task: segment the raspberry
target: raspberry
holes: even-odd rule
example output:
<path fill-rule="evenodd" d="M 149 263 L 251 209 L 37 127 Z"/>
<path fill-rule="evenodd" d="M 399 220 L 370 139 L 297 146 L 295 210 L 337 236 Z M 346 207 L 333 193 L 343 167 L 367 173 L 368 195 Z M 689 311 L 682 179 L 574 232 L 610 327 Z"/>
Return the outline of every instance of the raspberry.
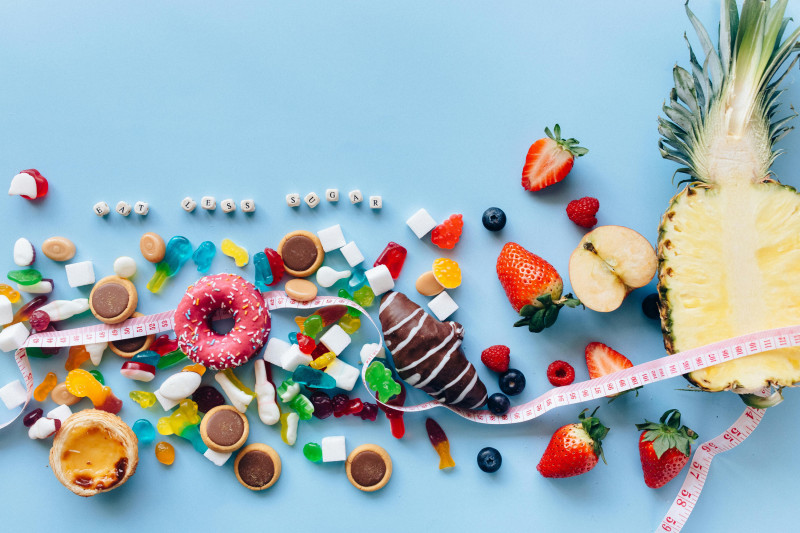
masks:
<path fill-rule="evenodd" d="M 571 201 L 566 208 L 566 212 L 570 220 L 581 227 L 590 228 L 597 224 L 597 220 L 595 216 L 599 209 L 599 201 L 591 197 L 585 197 L 578 200 Z"/>
<path fill-rule="evenodd" d="M 551 384 L 557 387 L 568 385 L 574 381 L 575 375 L 573 367 L 565 361 L 557 360 L 548 365 L 547 376 Z"/>
<path fill-rule="evenodd" d="M 481 360 L 484 365 L 491 370 L 500 373 L 508 371 L 510 360 L 510 350 L 507 346 L 501 345 L 494 345 L 484 350 L 481 354 Z"/>
<path fill-rule="evenodd" d="M 463 229 L 463 218 L 461 214 L 453 214 L 441 224 L 437 226 L 432 230 L 431 239 L 434 244 L 443 249 L 453 249 L 459 240 Z"/>

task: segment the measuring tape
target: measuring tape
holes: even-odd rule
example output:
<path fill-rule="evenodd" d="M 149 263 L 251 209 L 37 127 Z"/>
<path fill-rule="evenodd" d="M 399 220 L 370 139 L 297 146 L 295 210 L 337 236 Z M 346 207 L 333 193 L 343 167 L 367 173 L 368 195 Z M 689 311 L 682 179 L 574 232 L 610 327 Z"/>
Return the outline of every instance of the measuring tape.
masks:
<path fill-rule="evenodd" d="M 800 345 L 800 326 L 791 326 L 754 333 L 696 348 L 657 359 L 598 378 L 552 389 L 533 400 L 514 407 L 506 415 L 498 416 L 484 410 L 471 410 L 449 406 L 436 401 L 430 401 L 409 407 L 389 406 L 395 410 L 406 412 L 419 412 L 442 406 L 470 421 L 486 424 L 508 424 L 525 422 L 541 416 L 555 408 L 591 401 L 750 355 L 775 349 Z M 14 357 L 26 383 L 27 399 L 21 411 L 10 421 L 0 426 L 0 430 L 11 423 L 26 409 L 33 392 L 33 379 L 29 362 L 25 353 L 27 347 L 51 348 L 121 340 L 170 331 L 174 328 L 174 310 L 151 315 L 132 318 L 118 325 L 102 324 L 69 330 L 38 333 L 30 336 Z M 677 532 L 683 527 L 700 494 L 713 456 L 737 446 L 754 430 L 763 415 L 763 410 L 748 408 L 740 418 L 723 434 L 702 445 L 697 451 L 684 484 L 660 526 L 659 531 Z M 269 309 L 312 309 L 333 305 L 343 305 L 357 309 L 365 315 L 379 336 L 376 349 L 365 357 L 361 373 L 362 382 L 372 398 L 378 400 L 366 384 L 366 369 L 379 353 L 383 344 L 381 329 L 367 311 L 350 300 L 331 296 L 323 296 L 307 302 L 297 302 L 281 291 L 271 291 L 263 295 Z"/>

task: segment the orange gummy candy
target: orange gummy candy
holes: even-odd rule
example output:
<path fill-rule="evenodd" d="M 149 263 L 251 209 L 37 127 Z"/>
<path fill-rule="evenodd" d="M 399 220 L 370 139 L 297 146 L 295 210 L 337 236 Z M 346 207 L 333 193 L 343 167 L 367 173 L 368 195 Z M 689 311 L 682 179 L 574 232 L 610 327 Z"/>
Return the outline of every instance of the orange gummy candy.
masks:
<path fill-rule="evenodd" d="M 90 354 L 86 349 L 85 345 L 78 345 L 70 347 L 67 359 L 65 363 L 65 368 L 68 372 L 78 368 L 84 363 L 90 359 Z"/>
<path fill-rule="evenodd" d="M 155 449 L 155 454 L 158 461 L 165 465 L 170 465 L 174 463 L 175 457 L 175 450 L 173 446 L 169 443 L 161 441 L 156 444 Z"/>
<path fill-rule="evenodd" d="M 55 387 L 57 384 L 57 377 L 55 373 L 49 372 L 45 377 L 41 383 L 37 386 L 34 392 L 34 399 L 39 402 L 45 401 L 47 397 Z"/>
<path fill-rule="evenodd" d="M 433 263 L 432 270 L 435 278 L 441 285 L 447 289 L 453 289 L 459 287 L 462 281 L 462 276 L 460 268 L 457 262 L 447 258 L 438 258 Z"/>

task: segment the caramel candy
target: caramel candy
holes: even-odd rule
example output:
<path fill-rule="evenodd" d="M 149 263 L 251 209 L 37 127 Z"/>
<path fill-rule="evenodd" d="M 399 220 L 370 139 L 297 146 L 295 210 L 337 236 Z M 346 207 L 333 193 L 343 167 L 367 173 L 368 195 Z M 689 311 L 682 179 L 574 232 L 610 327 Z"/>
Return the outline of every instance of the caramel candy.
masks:
<path fill-rule="evenodd" d="M 249 434 L 249 426 L 247 418 L 234 407 L 227 405 L 221 405 L 211 409 L 203 418 L 199 430 L 203 441 L 210 449 L 222 453 L 237 451 L 245 442 Z"/>
<path fill-rule="evenodd" d="M 152 232 L 143 234 L 140 240 L 140 250 L 144 258 L 151 263 L 158 263 L 164 259 L 166 248 L 165 242 L 161 236 Z"/>
<path fill-rule="evenodd" d="M 286 272 L 293 276 L 302 278 L 307 277 L 314 273 L 321 265 L 325 255 L 319 239 L 316 235 L 307 231 L 298 230 L 289 233 L 284 236 L 278 245 L 277 252 L 282 258 Z"/>
<path fill-rule="evenodd" d="M 317 296 L 318 290 L 317 286 L 313 282 L 303 279 L 292 279 L 285 284 L 285 293 L 291 298 L 299 302 L 305 302 L 313 300 Z"/>
<path fill-rule="evenodd" d="M 240 483 L 249 489 L 257 491 L 269 488 L 279 479 L 281 472 L 281 461 L 279 456 L 273 448 L 261 443 L 255 443 L 247 446 L 240 451 L 234 462 L 234 469 L 236 476 Z"/>
<path fill-rule="evenodd" d="M 45 240 L 42 245 L 41 248 L 42 253 L 51 260 L 61 262 L 70 260 L 75 256 L 76 248 L 74 243 L 70 240 L 64 237 L 52 237 Z"/>
<path fill-rule="evenodd" d="M 345 467 L 348 478 L 353 485 L 360 490 L 367 492 L 379 490 L 387 484 L 392 474 L 392 462 L 388 453 L 380 446 L 373 444 L 365 444 L 358 447 L 351 452 L 346 460 Z"/>
<path fill-rule="evenodd" d="M 424 296 L 435 296 L 441 293 L 445 289 L 436 279 L 432 271 L 428 271 L 419 276 L 416 282 L 416 288 L 419 293 Z"/>
<path fill-rule="evenodd" d="M 102 279 L 95 284 L 90 294 L 89 299 L 90 310 L 98 320 L 108 324 L 117 324 L 129 318 L 134 312 L 138 303 L 138 294 L 134 285 L 127 279 L 117 276 L 109 276 Z"/>
<path fill-rule="evenodd" d="M 51 398 L 56 404 L 70 406 L 79 402 L 81 398 L 75 396 L 68 391 L 65 382 L 58 383 L 51 392 Z"/>

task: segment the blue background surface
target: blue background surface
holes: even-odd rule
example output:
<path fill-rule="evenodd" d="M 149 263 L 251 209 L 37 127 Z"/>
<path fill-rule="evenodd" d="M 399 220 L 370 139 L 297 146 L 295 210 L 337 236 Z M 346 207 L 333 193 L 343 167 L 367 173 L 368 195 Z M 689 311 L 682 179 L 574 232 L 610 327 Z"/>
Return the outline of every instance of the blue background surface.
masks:
<path fill-rule="evenodd" d="M 185 235 L 194 243 L 228 237 L 254 251 L 277 243 L 291 229 L 317 230 L 338 222 L 371 263 L 390 239 L 407 246 L 410 255 L 397 287 L 422 304 L 413 283 L 437 256 L 452 256 L 463 265 L 464 284 L 450 293 L 462 308 L 452 317 L 466 326 L 465 350 L 474 363 L 484 347 L 500 342 L 512 347 L 512 363 L 527 375 L 528 387 L 518 401 L 531 399 L 549 388 L 544 371 L 553 359 L 568 360 L 584 380 L 583 347 L 590 341 L 603 341 L 640 363 L 664 355 L 659 326 L 641 316 L 640 302 L 654 287 L 635 291 L 616 312 L 565 311 L 556 326 L 538 337 L 510 327 L 515 317 L 494 275 L 494 260 L 503 243 L 513 239 L 552 262 L 567 280 L 567 258 L 583 233 L 563 214 L 567 201 L 590 194 L 600 199 L 599 223 L 630 226 L 654 242 L 659 218 L 676 189 L 669 179 L 676 168 L 657 154 L 656 118 L 672 84 L 671 66 L 688 62 L 682 32 L 692 32 L 681 2 L 423 2 L 169 2 L 5 2 L 0 8 L 0 175 L 8 180 L 21 169 L 36 167 L 50 180 L 51 193 L 35 204 L 16 197 L 1 197 L 0 268 L 12 269 L 12 242 L 24 235 L 38 247 L 47 236 L 65 235 L 78 245 L 76 261 L 93 260 L 97 279 L 110 274 L 117 255 L 132 255 L 139 265 L 140 312 L 152 313 L 174 308 L 184 288 L 198 277 L 191 263 L 157 296 L 143 288 L 154 268 L 138 253 L 138 239 L 144 231 Z M 49 441 L 29 441 L 20 422 L 0 433 L 0 500 L 6 529 L 82 531 L 112 525 L 116 530 L 144 531 L 165 526 L 189 530 L 266 527 L 276 530 L 517 530 L 567 531 L 583 528 L 644 532 L 656 528 L 684 477 L 657 491 L 643 485 L 633 424 L 677 406 L 703 440 L 717 435 L 742 412 L 742 403 L 733 395 L 678 392 L 686 383 L 673 379 L 601 407 L 598 415 L 612 429 L 604 444 L 608 464 L 571 480 L 546 480 L 534 469 L 554 429 L 573 420 L 580 408 L 559 409 L 531 423 L 502 427 L 477 426 L 440 409 L 432 413 L 449 435 L 457 468 L 441 472 L 424 430 L 424 415 L 407 415 L 405 439 L 393 440 L 385 417 L 372 424 L 351 417 L 302 423 L 295 448 L 283 445 L 277 428 L 260 425 L 251 409 L 251 441 L 267 442 L 282 454 L 282 479 L 268 491 L 255 494 L 238 485 L 230 465 L 217 469 L 182 440 L 171 438 L 178 456 L 171 468 L 156 463 L 151 446 L 142 446 L 138 472 L 121 490 L 83 500 L 66 491 L 48 470 Z M 765 523 L 780 524 L 795 518 L 795 444 L 786 438 L 786 420 L 798 416 L 797 393 L 786 391 L 787 401 L 768 412 L 760 428 L 744 445 L 716 459 L 704 493 L 685 531 L 754 530 Z M 341 433 L 351 448 L 369 441 L 385 446 L 394 460 L 391 484 L 374 495 L 358 492 L 348 483 L 342 464 L 313 465 L 302 457 L 302 444 Z M 531 196 L 520 189 L 519 176 L 528 146 L 555 122 L 590 149 L 563 183 Z M 415 238 L 403 221 L 422 206 L 439 221 L 456 212 L 465 214 L 465 234 L 452 254 Z M 330 187 L 384 196 L 380 213 L 346 202 L 291 209 L 284 204 L 285 193 L 323 192 Z M 255 198 L 257 213 L 183 212 L 178 202 L 186 197 Z M 161 372 L 149 388 L 120 377 L 120 360 L 108 351 L 100 369 L 121 399 L 134 388 L 154 389 L 169 373 Z M 779 179 L 797 187 L 798 139 L 794 133 L 783 142 L 788 151 L 773 167 Z M 94 202 L 149 201 L 148 217 L 91 214 Z M 88 289 L 68 289 L 63 266 L 40 256 L 35 265 L 55 281 L 58 299 L 88 295 Z M 491 444 L 503 453 L 503 467 L 495 476 L 482 473 L 474 463 L 478 450 Z M 500 234 L 490 234 L 479 224 L 482 211 L 495 204 L 506 210 L 510 222 Z M 125 402 L 121 415 L 128 424 L 143 416 L 155 422 L 162 411 Z M 710 29 L 718 26 L 717 2 L 694 2 L 692 7 Z M 49 369 L 64 377 L 62 358 L 33 362 L 37 384 Z M 284 338 L 291 329 L 291 312 L 275 312 L 273 333 Z M 1 357 L 0 383 L 16 378 L 12 357 Z M 240 272 L 227 257 L 217 256 L 211 270 Z M 794 72 L 783 102 L 800 103 Z M 481 378 L 496 391 L 495 376 L 478 363 Z M 326 264 L 343 267 L 341 254 L 332 253 Z M 251 384 L 251 364 L 238 373 Z M 358 350 L 351 348 L 344 358 L 355 364 Z M 12 415 L 0 407 L 0 421 Z M 243 273 L 252 280 L 252 264 Z"/>

